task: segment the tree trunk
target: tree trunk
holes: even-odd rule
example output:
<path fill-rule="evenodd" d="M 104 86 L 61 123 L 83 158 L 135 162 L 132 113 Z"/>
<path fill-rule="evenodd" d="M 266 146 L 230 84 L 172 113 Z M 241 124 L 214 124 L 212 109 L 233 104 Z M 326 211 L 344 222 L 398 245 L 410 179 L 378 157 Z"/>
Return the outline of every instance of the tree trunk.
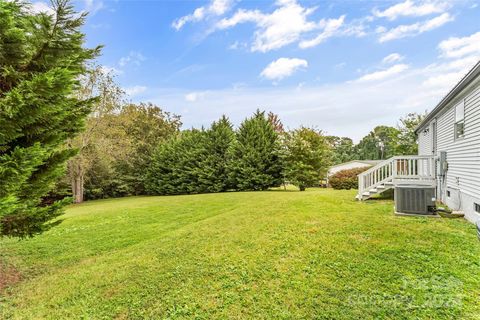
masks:
<path fill-rule="evenodd" d="M 74 200 L 74 203 L 82 203 L 84 200 L 84 194 L 83 175 L 78 175 L 80 176 L 75 176 L 73 180 L 72 181 L 72 192 Z"/>
<path fill-rule="evenodd" d="M 73 198 L 74 203 L 82 203 L 84 200 L 84 171 L 82 167 L 82 161 L 78 158 L 74 158 L 69 161 L 68 166 L 70 179 Z"/>

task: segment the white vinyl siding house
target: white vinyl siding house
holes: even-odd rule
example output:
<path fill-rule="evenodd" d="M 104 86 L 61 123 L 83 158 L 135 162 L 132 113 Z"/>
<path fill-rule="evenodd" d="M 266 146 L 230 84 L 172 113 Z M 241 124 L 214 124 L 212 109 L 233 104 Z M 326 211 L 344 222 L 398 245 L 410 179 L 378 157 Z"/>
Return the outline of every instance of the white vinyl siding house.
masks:
<path fill-rule="evenodd" d="M 476 210 L 480 204 L 480 62 L 465 77 L 440 103 L 427 117 L 417 129 L 419 148 L 419 155 L 429 155 L 438 156 L 439 152 L 446 151 L 448 168 L 444 177 L 437 177 L 437 197 L 454 210 L 463 211 L 467 219 L 473 222 L 480 220 L 480 214 Z"/>
<path fill-rule="evenodd" d="M 392 188 L 401 196 L 396 196 L 396 212 L 400 213 L 408 211 L 420 214 L 428 214 L 433 206 L 435 199 L 441 200 L 455 211 L 461 211 L 465 214 L 465 218 L 472 222 L 480 221 L 480 61 L 467 74 L 440 102 L 425 118 L 416 130 L 419 146 L 417 155 L 399 155 L 383 161 L 359 175 L 359 188 L 357 199 L 363 201 Z"/>

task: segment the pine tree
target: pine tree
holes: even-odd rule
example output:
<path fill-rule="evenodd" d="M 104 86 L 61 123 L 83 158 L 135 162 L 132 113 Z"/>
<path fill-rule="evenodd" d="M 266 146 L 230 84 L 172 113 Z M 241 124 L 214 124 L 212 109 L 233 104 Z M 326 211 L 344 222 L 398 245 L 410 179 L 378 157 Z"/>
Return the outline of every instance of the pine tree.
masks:
<path fill-rule="evenodd" d="M 205 192 L 222 192 L 233 188 L 229 182 L 228 171 L 231 159 L 231 155 L 235 134 L 232 125 L 226 116 L 222 116 L 218 121 L 213 123 L 210 128 L 206 133 L 205 141 L 204 160 L 200 165 L 201 166 L 199 181 L 205 188 Z"/>
<path fill-rule="evenodd" d="M 145 182 L 147 190 L 151 193 L 163 195 L 182 194 L 203 193 L 208 191 L 207 184 L 200 179 L 203 170 L 201 165 L 205 160 L 205 147 L 206 133 L 203 129 L 199 130 L 192 129 L 184 131 L 181 134 L 165 143 L 160 144 L 153 156 L 147 173 Z"/>
<path fill-rule="evenodd" d="M 178 145 L 180 140 L 177 136 L 164 143 L 160 144 L 154 152 L 147 170 L 145 181 L 145 186 L 148 193 L 153 194 L 165 195 L 172 194 L 178 194 L 178 188 L 176 179 L 174 179 L 178 164 L 176 160 Z"/>
<path fill-rule="evenodd" d="M 280 152 L 280 147 L 279 138 L 272 125 L 263 112 L 258 111 L 250 118 L 243 121 L 237 133 L 237 137 L 233 152 L 233 157 L 230 168 L 230 176 L 237 190 L 265 190 L 270 187 L 282 185 L 282 163 L 279 156 Z"/>
<path fill-rule="evenodd" d="M 93 100 L 78 100 L 74 94 L 79 85 L 78 78 L 85 70 L 85 63 L 99 54 L 99 48 L 91 49 L 83 49 L 84 37 L 80 30 L 87 15 L 74 13 L 72 6 L 66 1 L 58 0 L 53 2 L 53 14 L 41 13 L 34 13 L 26 4 L 1 0 L 0 5 L 0 199 L 0 233 L 4 236 L 26 237 L 42 232 L 57 223 L 52 220 L 61 214 L 65 200 L 49 204 L 42 202 L 43 197 L 53 188 L 55 182 L 64 172 L 66 160 L 74 154 L 74 150 L 68 149 L 65 145 L 66 140 L 73 137 L 83 128 L 85 119 L 90 110 Z"/>

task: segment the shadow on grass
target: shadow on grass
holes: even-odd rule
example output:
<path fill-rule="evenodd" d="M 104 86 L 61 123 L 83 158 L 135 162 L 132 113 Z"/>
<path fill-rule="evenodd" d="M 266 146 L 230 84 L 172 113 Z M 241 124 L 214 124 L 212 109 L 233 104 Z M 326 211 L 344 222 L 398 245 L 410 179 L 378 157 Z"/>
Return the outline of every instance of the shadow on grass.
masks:
<path fill-rule="evenodd" d="M 380 201 L 389 200 L 394 200 L 394 191 L 393 189 L 389 189 L 384 192 L 383 193 L 374 195 L 366 201 L 377 201 L 382 200 Z"/>

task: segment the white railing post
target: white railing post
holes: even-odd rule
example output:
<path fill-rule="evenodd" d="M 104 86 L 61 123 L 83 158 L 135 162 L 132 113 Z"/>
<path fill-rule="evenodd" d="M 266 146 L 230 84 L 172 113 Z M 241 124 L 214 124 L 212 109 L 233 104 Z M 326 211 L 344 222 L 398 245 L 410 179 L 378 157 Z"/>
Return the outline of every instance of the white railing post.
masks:
<path fill-rule="evenodd" d="M 361 197 L 363 193 L 364 183 L 364 177 L 361 173 L 358 177 L 358 182 L 359 186 L 358 191 L 359 189 L 359 195 L 358 193 L 359 198 Z"/>
<path fill-rule="evenodd" d="M 392 176 L 394 179 L 397 175 L 397 159 L 394 158 L 393 161 L 393 172 Z"/>

